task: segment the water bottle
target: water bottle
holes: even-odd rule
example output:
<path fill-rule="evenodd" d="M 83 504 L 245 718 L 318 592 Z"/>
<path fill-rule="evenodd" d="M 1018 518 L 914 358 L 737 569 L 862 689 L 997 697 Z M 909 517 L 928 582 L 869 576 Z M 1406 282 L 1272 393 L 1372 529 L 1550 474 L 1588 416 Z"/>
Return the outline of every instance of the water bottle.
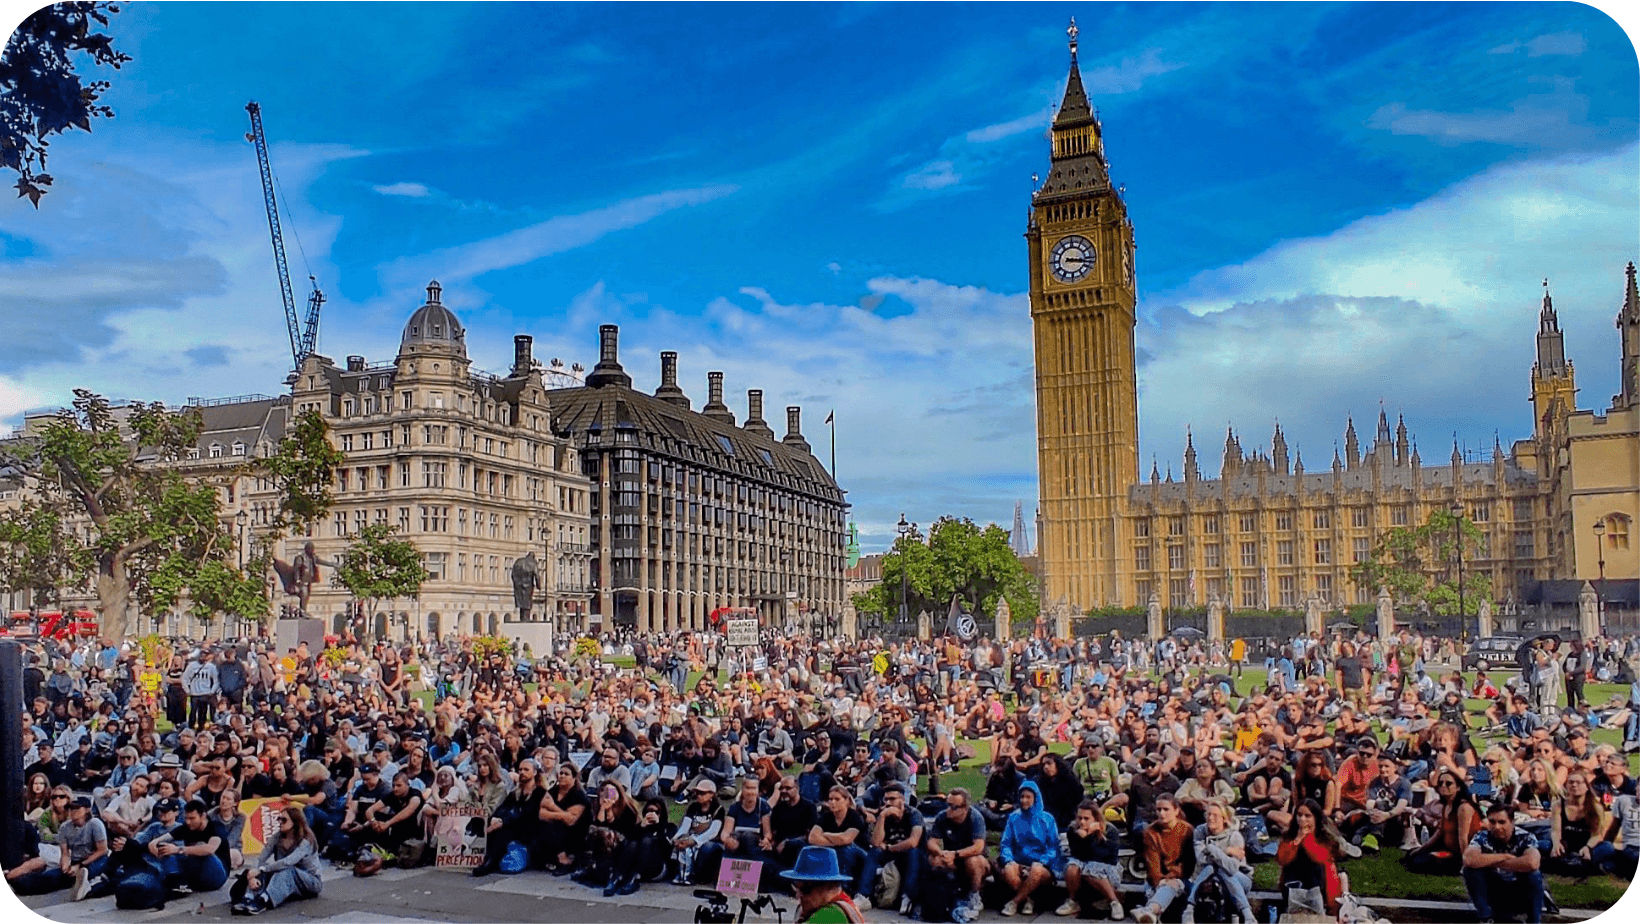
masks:
<path fill-rule="evenodd" d="M 1279 917 L 1279 910 L 1273 902 L 1266 909 L 1266 916 L 1268 924 L 1277 924 Z"/>

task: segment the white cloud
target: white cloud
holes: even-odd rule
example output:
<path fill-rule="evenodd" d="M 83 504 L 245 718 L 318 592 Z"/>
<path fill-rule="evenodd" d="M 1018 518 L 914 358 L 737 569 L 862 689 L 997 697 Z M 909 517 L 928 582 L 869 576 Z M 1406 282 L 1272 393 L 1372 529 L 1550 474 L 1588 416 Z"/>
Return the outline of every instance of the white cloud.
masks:
<path fill-rule="evenodd" d="M 1185 67 L 1186 63 L 1164 61 L 1160 48 L 1149 48 L 1136 55 L 1125 57 L 1117 63 L 1085 70 L 1083 74 L 1084 86 L 1091 97 L 1112 96 L 1136 92 L 1150 79 Z"/>
<path fill-rule="evenodd" d="M 926 164 L 903 177 L 901 185 L 906 188 L 926 190 L 937 190 L 961 183 L 961 176 L 955 172 L 954 165 L 951 160 L 938 160 Z"/>
<path fill-rule="evenodd" d="M 1279 416 L 1290 440 L 1300 443 L 1312 472 L 1328 464 L 1346 412 L 1353 410 L 1358 428 L 1373 426 L 1380 398 L 1392 412 L 1404 407 L 1409 426 L 1422 433 L 1425 462 L 1445 460 L 1454 429 L 1468 445 L 1490 449 L 1495 429 L 1506 444 L 1530 431 L 1530 416 L 1522 401 L 1541 299 L 1540 279 L 1548 276 L 1587 405 L 1597 405 L 1616 388 L 1616 343 L 1609 324 L 1621 299 L 1624 264 L 1632 259 L 1637 206 L 1637 146 L 1606 153 L 1497 166 L 1412 206 L 1358 220 L 1325 236 L 1282 242 L 1246 262 L 1201 273 L 1178 288 L 1145 297 L 1138 345 L 1148 360 L 1140 372 L 1145 473 L 1151 451 L 1176 461 L 1183 449 L 1185 424 L 1194 423 L 1204 467 L 1216 472 L 1220 444 L 1204 445 L 1207 433 L 1221 438 L 1227 420 L 1248 431 L 1245 447 L 1268 439 L 1272 420 Z"/>
<path fill-rule="evenodd" d="M 1490 54 L 1509 54 L 1524 49 L 1530 58 L 1553 55 L 1578 56 L 1586 50 L 1586 43 L 1582 34 L 1574 32 L 1560 32 L 1542 35 L 1525 42 L 1510 42 L 1488 49 Z"/>
<path fill-rule="evenodd" d="M 638 226 L 672 210 L 708 202 L 734 193 L 739 188 L 731 185 L 715 185 L 697 188 L 674 190 L 628 199 L 583 213 L 560 216 L 488 238 L 440 249 L 420 256 L 401 258 L 383 266 L 383 288 L 388 290 L 421 283 L 431 277 L 456 282 L 470 280 L 485 273 L 521 265 L 589 244 L 612 232 Z"/>
<path fill-rule="evenodd" d="M 1553 92 L 1529 95 L 1512 103 L 1509 111 L 1446 112 L 1408 109 L 1403 103 L 1395 102 L 1380 107 L 1366 123 L 1371 128 L 1390 131 L 1394 134 L 1425 136 L 1445 145 L 1475 141 L 1501 143 L 1530 147 L 1553 147 L 1563 149 L 1584 144 L 1597 137 L 1596 128 L 1585 121 L 1589 107 L 1587 96 L 1574 92 L 1572 81 L 1555 77 Z"/>
<path fill-rule="evenodd" d="M 1051 108 L 1035 112 L 1004 122 L 969 131 L 963 136 L 966 141 L 973 143 L 991 143 L 1027 132 L 1045 130 L 1050 125 L 1055 109 Z"/>
<path fill-rule="evenodd" d="M 425 198 L 432 195 L 431 190 L 423 184 L 412 182 L 399 182 L 391 184 L 372 186 L 373 191 L 383 195 L 417 198 Z"/>

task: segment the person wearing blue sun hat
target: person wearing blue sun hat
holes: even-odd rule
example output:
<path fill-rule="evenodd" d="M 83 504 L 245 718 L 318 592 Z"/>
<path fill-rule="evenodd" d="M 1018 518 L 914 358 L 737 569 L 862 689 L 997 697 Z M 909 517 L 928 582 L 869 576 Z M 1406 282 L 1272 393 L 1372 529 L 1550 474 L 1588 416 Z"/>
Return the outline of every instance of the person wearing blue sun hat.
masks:
<path fill-rule="evenodd" d="M 865 921 L 864 916 L 845 891 L 844 885 L 852 881 L 852 877 L 841 873 L 836 852 L 829 847 L 809 845 L 802 848 L 792 869 L 780 872 L 780 877 L 791 882 L 799 904 L 797 924 L 860 924 Z"/>

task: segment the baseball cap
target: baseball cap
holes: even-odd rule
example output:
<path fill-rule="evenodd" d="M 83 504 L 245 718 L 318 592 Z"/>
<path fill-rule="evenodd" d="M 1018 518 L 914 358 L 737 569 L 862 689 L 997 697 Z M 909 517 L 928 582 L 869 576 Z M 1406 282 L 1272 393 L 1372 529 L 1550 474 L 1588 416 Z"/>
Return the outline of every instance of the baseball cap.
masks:
<path fill-rule="evenodd" d="M 717 787 L 709 780 L 703 779 L 696 782 L 692 789 L 697 792 L 707 792 L 716 793 Z"/>
<path fill-rule="evenodd" d="M 377 742 L 372 748 L 372 752 L 387 752 L 391 749 L 383 742 Z"/>
<path fill-rule="evenodd" d="M 180 813 L 182 808 L 182 804 L 179 799 L 171 798 L 167 798 L 158 801 L 155 806 L 154 811 L 156 815 L 168 812 L 175 812 Z"/>
<path fill-rule="evenodd" d="M 379 775 L 381 772 L 381 768 L 377 765 L 369 763 L 364 763 L 359 769 L 362 774 L 375 774 Z"/>
<path fill-rule="evenodd" d="M 70 808 L 77 808 L 92 809 L 92 801 L 90 797 L 86 796 L 79 796 L 71 801 Z"/>

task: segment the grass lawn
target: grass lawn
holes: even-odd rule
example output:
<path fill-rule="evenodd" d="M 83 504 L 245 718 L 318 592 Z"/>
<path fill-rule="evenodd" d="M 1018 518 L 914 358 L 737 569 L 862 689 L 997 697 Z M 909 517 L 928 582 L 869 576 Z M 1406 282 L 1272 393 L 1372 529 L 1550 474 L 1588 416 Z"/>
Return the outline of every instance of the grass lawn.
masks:
<path fill-rule="evenodd" d="M 1372 897 L 1467 902 L 1467 895 L 1461 877 L 1413 874 L 1405 870 L 1399 862 L 1403 852 L 1389 847 L 1377 855 L 1365 855 L 1359 859 L 1344 861 L 1339 867 L 1349 875 L 1351 892 L 1360 896 L 1370 905 Z M 1609 907 L 1625 893 L 1628 884 L 1613 877 L 1597 876 L 1581 881 L 1552 875 L 1545 878 L 1549 891 L 1562 907 L 1594 908 Z M 1254 866 L 1254 887 L 1261 890 L 1279 890 L 1279 867 L 1272 861 Z"/>

